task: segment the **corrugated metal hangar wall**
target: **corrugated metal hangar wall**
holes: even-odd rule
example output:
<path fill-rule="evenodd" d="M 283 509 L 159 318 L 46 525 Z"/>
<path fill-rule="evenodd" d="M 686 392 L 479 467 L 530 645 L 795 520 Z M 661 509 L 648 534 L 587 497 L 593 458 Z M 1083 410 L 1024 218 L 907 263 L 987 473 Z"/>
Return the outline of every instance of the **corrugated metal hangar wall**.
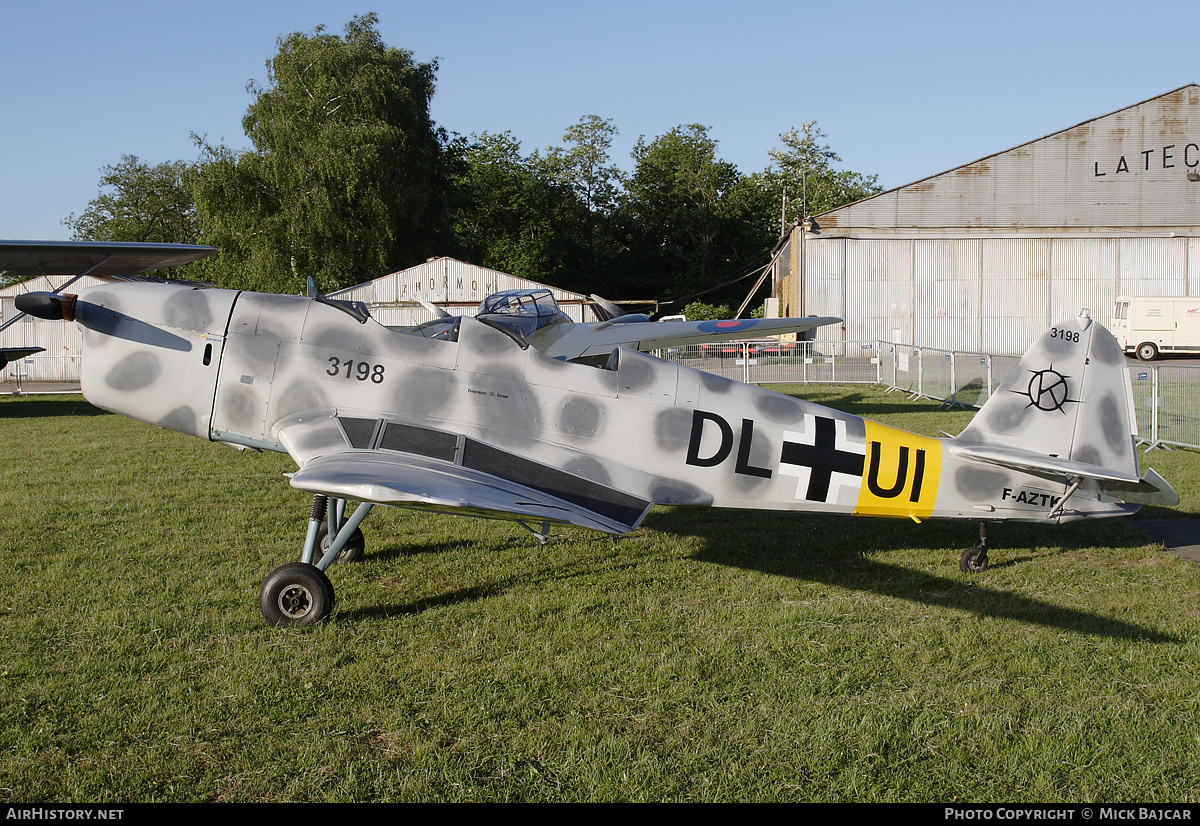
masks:
<path fill-rule="evenodd" d="M 852 340 L 882 339 L 923 346 L 1000 353 L 1020 353 L 1048 326 L 1087 307 L 1095 319 L 1108 325 L 1116 295 L 1200 295 L 1200 86 L 1191 85 L 952 170 L 811 218 L 806 227 L 795 226 L 775 257 L 773 277 L 781 315 L 832 315 L 844 317 L 843 337 Z"/>

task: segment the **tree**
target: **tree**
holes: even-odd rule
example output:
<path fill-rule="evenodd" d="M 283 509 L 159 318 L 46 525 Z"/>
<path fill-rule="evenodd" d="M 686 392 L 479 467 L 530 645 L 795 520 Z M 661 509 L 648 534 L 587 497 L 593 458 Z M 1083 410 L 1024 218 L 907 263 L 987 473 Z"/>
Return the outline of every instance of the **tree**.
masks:
<path fill-rule="evenodd" d="M 731 317 L 731 311 L 728 305 L 713 305 L 698 301 L 693 301 L 684 306 L 682 313 L 689 321 L 712 320 L 723 320 Z"/>
<path fill-rule="evenodd" d="M 255 149 L 239 154 L 196 138 L 203 155 L 194 193 L 205 240 L 223 249 L 223 255 L 213 261 L 219 280 L 226 284 L 292 292 L 301 291 L 308 275 L 325 291 L 357 283 L 426 259 L 446 237 L 445 135 L 429 117 L 437 63 L 415 63 L 411 52 L 386 46 L 376 30 L 377 16 L 369 13 L 347 23 L 343 38 L 327 34 L 321 26 L 309 34 L 295 33 L 279 40 L 277 53 L 268 63 L 267 87 L 249 86 L 253 100 L 242 123 Z"/>
<path fill-rule="evenodd" d="M 711 287 L 762 254 L 763 239 L 748 238 L 743 228 L 754 225 L 753 200 L 745 198 L 744 178 L 734 165 L 717 158 L 716 143 L 703 125 L 678 126 L 649 144 L 640 137 L 633 152 L 636 167 L 629 178 L 619 217 L 629 249 L 630 278 L 654 296 L 692 294 Z"/>
<path fill-rule="evenodd" d="M 562 203 L 565 208 L 558 213 L 555 229 L 561 254 L 560 269 L 554 276 L 565 287 L 569 281 L 579 291 L 592 292 L 602 288 L 603 273 L 610 268 L 619 250 L 612 228 L 612 218 L 623 183 L 623 175 L 619 168 L 610 162 L 609 150 L 617 130 L 610 121 L 595 115 L 588 115 L 564 131 L 563 139 L 567 147 L 548 147 L 544 158 L 534 154 L 530 161 L 535 169 L 573 194 L 573 203 Z"/>
<path fill-rule="evenodd" d="M 118 165 L 103 167 L 99 185 L 100 192 L 77 218 L 73 213 L 62 222 L 71 230 L 73 240 L 84 240 L 177 243 L 195 243 L 198 236 L 194 203 L 188 188 L 188 182 L 193 170 L 190 165 L 180 161 L 152 166 L 131 155 L 125 155 Z"/>
<path fill-rule="evenodd" d="M 833 170 L 831 164 L 840 162 L 840 157 L 826 144 L 817 143 L 827 135 L 812 121 L 803 124 L 800 129 L 792 128 L 779 136 L 784 146 L 767 151 L 772 163 L 763 174 L 762 187 L 770 193 L 776 212 L 786 226 L 799 219 L 824 212 L 881 192 L 875 175 L 865 176 L 857 172 Z"/>
<path fill-rule="evenodd" d="M 589 214 L 603 216 L 613 212 L 623 177 L 619 168 L 609 162 L 609 150 L 617 130 L 610 121 L 595 115 L 586 115 L 564 132 L 563 139 L 571 148 L 549 147 L 543 164 L 547 172 L 560 182 L 570 187 L 577 195 Z"/>
<path fill-rule="evenodd" d="M 548 272 L 557 269 L 555 216 L 572 198 L 570 190 L 543 175 L 537 167 L 521 155 L 519 142 L 508 132 L 493 134 L 485 132 L 455 146 L 456 167 L 453 179 L 455 198 L 452 225 L 459 255 L 473 262 L 526 278 L 545 280 Z"/>

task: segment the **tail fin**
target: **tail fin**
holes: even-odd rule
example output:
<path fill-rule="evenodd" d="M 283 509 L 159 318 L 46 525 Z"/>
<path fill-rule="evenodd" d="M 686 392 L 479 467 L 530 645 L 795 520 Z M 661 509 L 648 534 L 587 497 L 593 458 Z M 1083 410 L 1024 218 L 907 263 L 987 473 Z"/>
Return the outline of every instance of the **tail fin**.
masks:
<path fill-rule="evenodd" d="M 1053 326 L 1036 341 L 959 437 L 959 443 L 1016 450 L 1055 461 L 1104 468 L 1109 478 L 1138 480 L 1139 472 L 1133 437 L 1132 400 L 1124 353 L 1114 337 L 1084 310 L 1079 317 Z"/>

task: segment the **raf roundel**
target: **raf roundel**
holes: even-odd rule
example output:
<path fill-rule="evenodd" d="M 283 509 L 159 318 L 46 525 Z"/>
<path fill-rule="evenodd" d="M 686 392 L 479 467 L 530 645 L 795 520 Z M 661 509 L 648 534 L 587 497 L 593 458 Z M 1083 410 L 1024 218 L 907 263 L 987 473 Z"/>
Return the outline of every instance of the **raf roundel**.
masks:
<path fill-rule="evenodd" d="M 697 328 L 700 332 L 711 333 L 726 333 L 747 330 L 757 325 L 757 320 L 753 319 L 737 319 L 735 320 L 709 321 L 700 323 Z"/>

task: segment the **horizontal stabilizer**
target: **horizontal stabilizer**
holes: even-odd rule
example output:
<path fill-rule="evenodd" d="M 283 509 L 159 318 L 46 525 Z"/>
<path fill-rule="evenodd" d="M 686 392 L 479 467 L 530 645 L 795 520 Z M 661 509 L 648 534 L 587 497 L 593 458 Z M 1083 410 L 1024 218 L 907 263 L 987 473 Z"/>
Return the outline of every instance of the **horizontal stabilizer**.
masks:
<path fill-rule="evenodd" d="M 1150 504 L 1171 507 L 1179 504 L 1179 495 L 1154 469 L 1148 469 L 1141 478 L 1097 465 L 1055 457 L 1032 454 L 1023 451 L 995 446 L 954 444 L 951 450 L 960 458 L 972 459 L 1005 468 L 1037 475 L 1067 484 L 1080 480 L 1093 480 L 1104 494 L 1132 504 Z"/>
<path fill-rule="evenodd" d="M 1076 478 L 1092 479 L 1104 482 L 1136 484 L 1140 481 L 1137 475 L 1132 475 L 1093 464 L 1050 456 L 1037 455 L 1020 450 L 988 445 L 969 445 L 955 444 L 953 450 L 959 456 L 1019 471 L 1031 473 L 1060 481 L 1069 481 Z"/>
<path fill-rule="evenodd" d="M 1113 497 L 1129 503 L 1173 507 L 1181 503 L 1178 494 L 1165 479 L 1152 469 L 1148 469 L 1141 479 L 1136 484 L 1101 482 L 1101 489 Z"/>

